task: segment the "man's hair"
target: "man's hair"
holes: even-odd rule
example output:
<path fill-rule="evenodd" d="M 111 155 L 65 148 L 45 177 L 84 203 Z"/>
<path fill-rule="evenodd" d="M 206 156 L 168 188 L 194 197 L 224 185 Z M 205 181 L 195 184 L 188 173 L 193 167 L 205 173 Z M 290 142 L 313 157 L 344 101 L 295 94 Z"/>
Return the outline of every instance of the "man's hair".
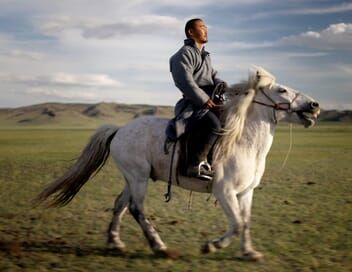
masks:
<path fill-rule="evenodd" d="M 195 22 L 200 21 L 201 21 L 203 20 L 199 18 L 196 18 L 188 20 L 185 26 L 185 33 L 187 38 L 190 38 L 188 31 L 189 30 L 194 28 L 194 26 Z"/>

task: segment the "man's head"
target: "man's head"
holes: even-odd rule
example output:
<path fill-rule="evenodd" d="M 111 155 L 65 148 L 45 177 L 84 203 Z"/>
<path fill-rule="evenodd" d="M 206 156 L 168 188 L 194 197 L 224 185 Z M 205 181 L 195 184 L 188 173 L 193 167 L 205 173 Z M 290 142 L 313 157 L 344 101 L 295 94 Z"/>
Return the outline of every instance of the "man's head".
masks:
<path fill-rule="evenodd" d="M 208 31 L 207 27 L 205 23 L 202 19 L 196 18 L 188 21 L 185 26 L 185 33 L 187 38 L 189 38 L 193 39 L 196 43 L 200 44 L 204 44 L 208 42 Z"/>

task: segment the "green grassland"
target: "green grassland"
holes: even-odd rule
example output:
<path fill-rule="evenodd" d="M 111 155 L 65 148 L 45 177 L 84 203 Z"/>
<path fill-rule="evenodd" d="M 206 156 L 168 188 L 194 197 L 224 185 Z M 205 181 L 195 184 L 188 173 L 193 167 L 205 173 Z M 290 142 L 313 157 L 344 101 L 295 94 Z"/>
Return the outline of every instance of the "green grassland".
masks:
<path fill-rule="evenodd" d="M 322 123 L 310 130 L 295 125 L 293 131 L 293 148 L 285 168 L 280 170 L 289 145 L 289 130 L 287 124 L 278 127 L 273 147 L 268 158 L 266 171 L 260 187 L 255 190 L 252 223 L 252 236 L 257 249 L 265 254 L 264 260 L 258 264 L 240 260 L 239 239 L 235 238 L 229 247 L 214 254 L 201 255 L 200 248 L 204 241 L 217 237 L 227 229 L 227 222 L 220 207 L 215 205 L 213 196 L 207 201 L 209 195 L 194 193 L 192 209 L 187 210 L 188 192 L 174 187 L 174 195 L 171 203 L 164 203 L 163 196 L 166 190 L 166 183 L 150 181 L 146 203 L 146 213 L 170 248 L 178 250 L 182 255 L 176 260 L 164 259 L 153 256 L 139 227 L 127 212 L 122 227 L 122 239 L 126 242 L 127 252 L 123 255 L 105 250 L 106 230 L 111 219 L 113 203 L 123 186 L 122 176 L 110 160 L 101 172 L 85 185 L 77 196 L 68 206 L 58 209 L 33 208 L 29 202 L 42 188 L 65 170 L 87 142 L 93 129 L 16 128 L 0 129 L 0 271 L 193 271 L 352 271 L 352 123 Z"/>

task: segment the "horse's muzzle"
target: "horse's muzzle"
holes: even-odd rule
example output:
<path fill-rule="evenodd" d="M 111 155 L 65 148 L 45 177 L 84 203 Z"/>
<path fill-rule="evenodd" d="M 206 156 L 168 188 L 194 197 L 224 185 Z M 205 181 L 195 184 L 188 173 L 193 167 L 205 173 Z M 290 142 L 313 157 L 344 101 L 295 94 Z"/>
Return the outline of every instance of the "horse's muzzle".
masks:
<path fill-rule="evenodd" d="M 319 105 L 319 103 L 317 102 L 313 102 L 309 103 L 309 105 L 310 109 L 315 111 L 315 110 L 319 109 L 320 112 Z"/>
<path fill-rule="evenodd" d="M 320 113 L 320 110 L 319 103 L 314 101 L 313 102 L 307 103 L 305 107 L 298 111 L 296 111 L 297 114 L 300 119 L 305 127 L 310 127 L 314 126 L 318 117 Z"/>

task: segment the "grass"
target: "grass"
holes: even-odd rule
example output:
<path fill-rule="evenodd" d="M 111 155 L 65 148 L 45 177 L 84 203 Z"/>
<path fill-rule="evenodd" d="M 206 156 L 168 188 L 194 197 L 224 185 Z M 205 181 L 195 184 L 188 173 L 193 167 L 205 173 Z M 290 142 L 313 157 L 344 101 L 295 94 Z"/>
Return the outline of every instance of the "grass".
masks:
<path fill-rule="evenodd" d="M 140 229 L 129 214 L 125 216 L 122 228 L 122 239 L 127 243 L 127 253 L 123 256 L 105 250 L 106 230 L 111 219 L 113 202 L 123 187 L 122 177 L 110 159 L 103 170 L 87 184 L 69 205 L 60 209 L 33 208 L 29 202 L 47 183 L 58 177 L 79 153 L 88 140 L 93 131 L 89 129 L 0 129 L 0 271 L 156 271 L 268 271 L 352 271 L 352 191 L 351 186 L 352 124 L 323 123 L 309 130 L 295 126 L 293 132 L 293 148 L 285 168 L 279 171 L 289 144 L 287 125 L 278 127 L 273 147 L 268 158 L 266 172 L 259 188 L 255 191 L 252 218 L 252 236 L 257 249 L 265 253 L 265 259 L 260 263 L 250 263 L 239 260 L 239 242 L 237 237 L 228 248 L 211 255 L 200 255 L 200 246 L 207 240 L 217 237 L 227 229 L 227 222 L 220 207 L 214 205 L 214 198 L 206 201 L 209 195 L 194 193 L 192 209 L 187 211 L 188 192 L 174 187 L 173 200 L 167 204 L 162 200 L 167 184 L 159 182 L 150 184 L 146 204 L 146 213 L 170 248 L 178 250 L 183 254 L 178 260 L 161 259 L 153 256 Z"/>

